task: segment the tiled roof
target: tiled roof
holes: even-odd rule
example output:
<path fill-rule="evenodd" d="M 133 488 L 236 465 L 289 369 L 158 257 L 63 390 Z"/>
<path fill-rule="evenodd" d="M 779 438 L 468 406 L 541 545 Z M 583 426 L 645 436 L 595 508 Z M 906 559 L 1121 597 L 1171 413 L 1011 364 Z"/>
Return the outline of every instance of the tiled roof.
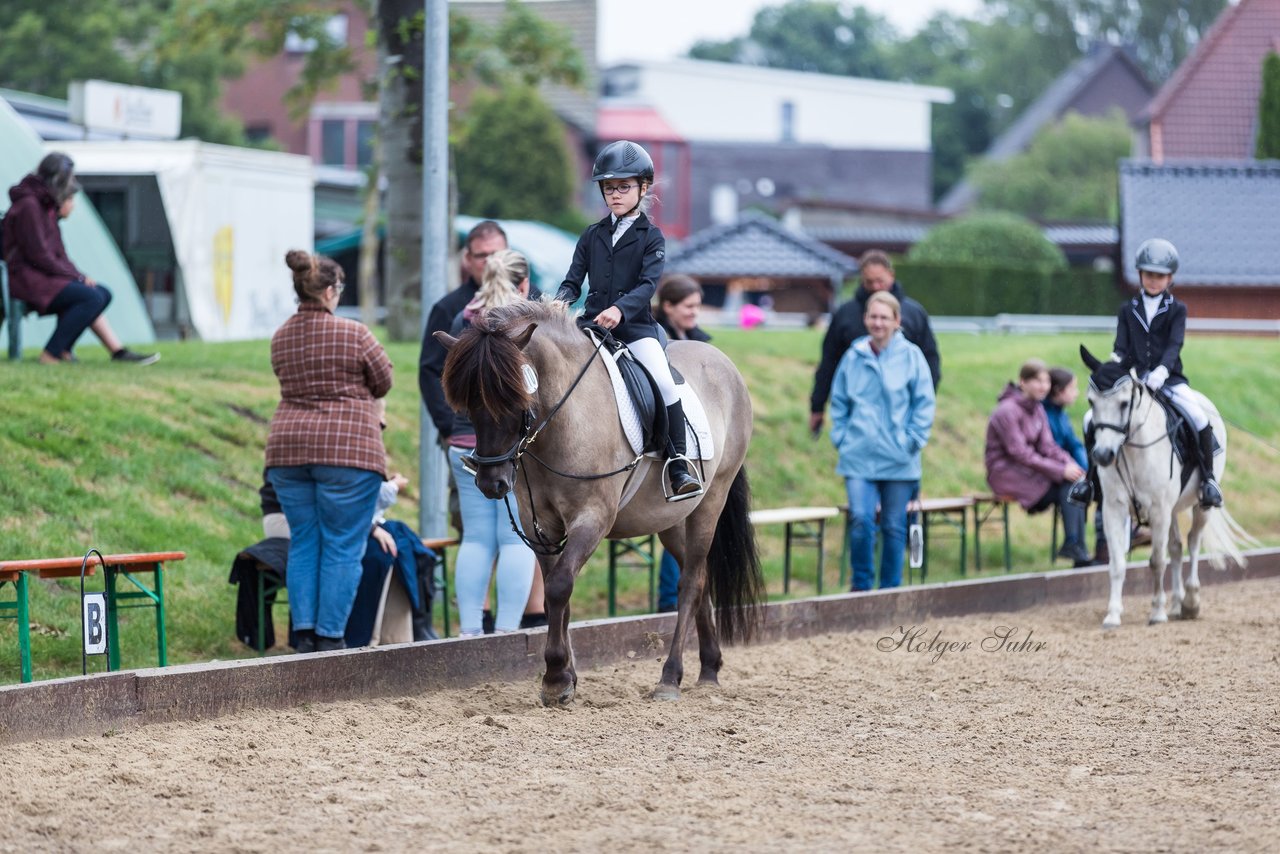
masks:
<path fill-rule="evenodd" d="M 1152 100 L 1139 118 L 1150 123 L 1150 152 L 1155 159 L 1196 157 L 1233 158 L 1251 157 L 1254 151 L 1262 63 L 1268 52 L 1276 50 L 1280 32 L 1280 0 L 1239 0 L 1239 4 L 1227 6 L 1206 34 Z"/>
<path fill-rule="evenodd" d="M 1141 241 L 1154 236 L 1169 239 L 1178 249 L 1181 261 L 1175 280 L 1183 284 L 1210 285 L 1280 285 L 1280 161 L 1178 161 L 1155 164 L 1149 161 L 1124 160 L 1120 166 L 1121 250 L 1127 280 L 1136 285 L 1137 275 L 1131 262 Z"/>
<path fill-rule="evenodd" d="M 1012 124 L 993 141 L 983 155 L 983 160 L 1001 162 L 1025 151 L 1040 131 L 1064 115 L 1084 89 L 1114 61 L 1126 67 L 1149 94 L 1151 86 L 1126 49 L 1116 45 L 1097 45 L 1091 52 L 1074 63 L 1051 83 L 1018 117 Z M 961 180 L 938 202 L 938 209 L 944 213 L 954 213 L 970 208 L 977 199 L 978 191 L 968 180 Z"/>
<path fill-rule="evenodd" d="M 692 275 L 721 276 L 836 277 L 852 276 L 858 268 L 855 260 L 804 234 L 790 231 L 775 220 L 757 212 L 747 211 L 734 223 L 710 227 L 693 235 L 667 257 L 666 271 Z"/>

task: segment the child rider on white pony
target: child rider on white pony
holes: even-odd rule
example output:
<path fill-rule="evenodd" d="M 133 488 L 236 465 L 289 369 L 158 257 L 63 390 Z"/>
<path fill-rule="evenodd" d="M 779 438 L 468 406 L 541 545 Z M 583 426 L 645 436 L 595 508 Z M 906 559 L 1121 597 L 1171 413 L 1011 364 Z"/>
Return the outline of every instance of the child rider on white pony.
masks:
<path fill-rule="evenodd" d="M 1199 501 L 1202 508 L 1221 507 L 1224 499 L 1212 472 L 1215 440 L 1206 414 L 1194 396 L 1182 371 L 1180 352 L 1184 342 L 1187 308 L 1169 291 L 1180 260 L 1176 248 L 1168 240 L 1153 238 L 1142 243 L 1138 250 L 1136 262 L 1142 291 L 1120 309 L 1112 359 L 1126 368 L 1134 369 L 1148 388 L 1172 398 L 1192 421 L 1198 438 L 1198 461 L 1201 478 Z M 1071 487 L 1070 500 L 1086 504 L 1094 500 L 1091 477 L 1087 475 Z M 1086 422 L 1085 429 L 1091 447 L 1092 424 Z"/>

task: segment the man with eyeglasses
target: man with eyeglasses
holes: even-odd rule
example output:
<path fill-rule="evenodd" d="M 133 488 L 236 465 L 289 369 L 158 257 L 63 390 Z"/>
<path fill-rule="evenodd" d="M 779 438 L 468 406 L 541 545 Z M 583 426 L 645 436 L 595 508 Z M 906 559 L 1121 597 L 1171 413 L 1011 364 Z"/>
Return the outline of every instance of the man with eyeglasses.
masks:
<path fill-rule="evenodd" d="M 459 286 L 436 302 L 430 310 L 420 356 L 419 369 L 419 385 L 422 398 L 437 429 L 442 446 L 453 430 L 454 413 L 445 400 L 441 384 L 441 377 L 447 351 L 432 335 L 437 331 L 449 332 L 454 319 L 477 294 L 487 259 L 496 252 L 508 248 L 507 234 L 496 221 L 485 220 L 476 224 L 467 235 L 462 253 L 462 266 L 467 278 Z"/>
<path fill-rule="evenodd" d="M 811 398 L 809 427 L 815 438 L 820 432 L 836 369 L 841 359 L 854 340 L 868 334 L 863 318 L 867 301 L 871 294 L 880 291 L 888 291 L 899 301 L 901 308 L 901 330 L 908 341 L 920 348 L 929 367 L 935 392 L 941 378 L 940 357 L 928 314 L 920 303 L 906 296 L 895 275 L 891 261 L 886 253 L 876 248 L 864 253 L 859 260 L 861 282 L 853 298 L 837 309 L 833 314 L 823 342 L 820 362 L 816 370 Z"/>

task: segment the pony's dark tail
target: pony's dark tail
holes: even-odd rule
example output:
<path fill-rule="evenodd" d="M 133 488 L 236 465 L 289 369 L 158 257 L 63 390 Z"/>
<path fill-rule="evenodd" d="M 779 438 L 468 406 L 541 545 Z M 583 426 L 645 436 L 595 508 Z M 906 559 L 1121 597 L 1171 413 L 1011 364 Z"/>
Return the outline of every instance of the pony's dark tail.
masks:
<path fill-rule="evenodd" d="M 750 640 L 758 625 L 765 587 L 756 547 L 754 530 L 749 517 L 751 498 L 745 466 L 737 472 L 717 523 L 707 561 L 707 572 L 709 592 L 716 609 L 716 621 L 720 638 L 725 643 Z"/>

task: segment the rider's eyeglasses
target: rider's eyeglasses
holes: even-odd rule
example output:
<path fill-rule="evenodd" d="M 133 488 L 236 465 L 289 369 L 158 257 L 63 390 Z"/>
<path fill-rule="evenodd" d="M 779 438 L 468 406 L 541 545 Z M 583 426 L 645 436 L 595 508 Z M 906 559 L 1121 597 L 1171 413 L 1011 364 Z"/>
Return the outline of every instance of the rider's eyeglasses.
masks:
<path fill-rule="evenodd" d="M 625 195 L 638 186 L 637 184 L 629 183 L 615 185 L 601 185 L 602 192 L 606 195 Z"/>

